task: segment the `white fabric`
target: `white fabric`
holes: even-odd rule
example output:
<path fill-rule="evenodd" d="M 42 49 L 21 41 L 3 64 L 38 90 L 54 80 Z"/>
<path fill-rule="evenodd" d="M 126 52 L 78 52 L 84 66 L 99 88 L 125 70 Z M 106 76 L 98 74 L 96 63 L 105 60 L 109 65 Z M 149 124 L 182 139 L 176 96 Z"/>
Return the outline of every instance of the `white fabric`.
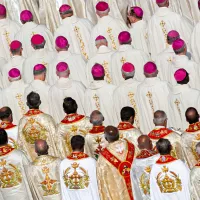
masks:
<path fill-rule="evenodd" d="M 88 44 L 90 43 L 90 36 L 92 29 L 93 26 L 89 20 L 81 18 L 79 18 L 75 16 L 70 16 L 72 17 L 68 17 L 63 20 L 62 21 L 62 25 L 55 31 L 54 36 L 54 41 L 59 36 L 64 36 L 68 41 L 70 46 L 69 47 L 69 51 L 73 53 L 80 54 L 81 54 L 83 58 L 87 60 L 86 57 L 88 56 L 89 58 L 89 48 Z M 80 29 L 76 32 L 76 28 Z"/>
<path fill-rule="evenodd" d="M 140 113 L 140 127 L 141 131 L 145 134 L 148 134 L 154 127 L 153 120 L 153 116 L 154 112 L 158 110 L 162 110 L 166 112 L 166 113 L 169 119 L 171 117 L 168 115 L 169 111 L 168 100 L 167 98 L 169 93 L 169 86 L 167 82 L 163 81 L 156 77 L 152 78 L 146 78 L 138 87 L 136 96 Z"/>
<path fill-rule="evenodd" d="M 104 119 L 104 124 L 105 126 L 110 125 L 117 125 L 116 117 L 114 111 L 114 104 L 113 93 L 116 87 L 116 86 L 107 83 L 103 80 L 99 81 L 92 81 L 89 86 L 85 93 L 84 107 L 86 114 L 86 116 L 90 116 L 91 112 L 95 110 L 99 110 L 103 115 L 105 120 Z"/>
<path fill-rule="evenodd" d="M 3 67 L 7 62 L 7 60 L 5 58 L 1 57 L 0 58 L 0 86 L 2 89 L 3 85 L 3 79 L 2 81 L 3 77 L 2 72 L 3 71 Z"/>
<path fill-rule="evenodd" d="M 109 48 L 108 47 L 103 45 L 102 47 L 101 45 L 97 51 L 96 55 L 91 58 L 88 62 L 86 67 L 86 71 L 87 79 L 89 83 L 94 80 L 91 72 L 92 68 L 94 65 L 94 64 L 98 63 L 102 65 L 103 65 L 104 69 L 106 73 L 105 74 L 105 79 L 107 83 L 112 83 L 111 72 L 111 56 L 112 56 L 114 52 Z"/>
<path fill-rule="evenodd" d="M 171 122 L 173 127 L 178 129 L 179 127 L 181 130 L 185 130 L 188 126 L 188 122 L 187 124 L 185 116 L 185 112 L 189 107 L 193 107 L 196 108 L 200 113 L 200 91 L 195 89 L 190 88 L 188 85 L 177 85 L 173 87 L 169 95 L 168 99 L 170 112 Z"/>
<path fill-rule="evenodd" d="M 135 78 L 139 81 L 143 81 L 144 79 L 145 78 L 143 69 L 145 64 L 149 61 L 149 59 L 148 55 L 143 52 L 139 50 L 134 49 L 131 45 L 120 45 L 119 50 L 112 55 L 111 66 L 111 71 L 113 82 L 115 85 L 119 85 L 123 80 L 122 74 L 121 71 L 122 66 L 125 62 L 129 62 L 133 64 L 135 68 Z"/>
<path fill-rule="evenodd" d="M 14 39 L 15 34 L 19 31 L 20 27 L 17 23 L 9 19 L 1 19 L 0 22 L 0 44 L 1 48 L 0 49 L 0 53 L 1 57 L 6 58 L 4 59 L 9 60 L 11 56 L 10 49 L 10 44 Z"/>
<path fill-rule="evenodd" d="M 178 160 L 165 164 L 154 164 L 151 171 L 150 180 L 150 190 L 151 200 L 176 200 L 190 200 L 190 196 L 188 184 L 189 184 L 189 170 L 187 166 L 180 160 Z M 161 175 L 162 180 L 164 178 L 165 174 L 162 170 L 162 169 L 165 165 L 169 170 L 167 173 L 167 175 L 175 181 L 175 175 L 171 173 L 175 173 L 181 181 L 182 190 L 177 192 L 167 193 L 163 193 L 161 192 L 156 179 L 159 173 L 163 173 Z M 173 187 L 176 187 L 176 183 L 175 186 Z"/>
<path fill-rule="evenodd" d="M 25 82 L 25 83 L 29 83 L 34 80 L 33 72 L 34 66 L 38 64 L 44 64 L 47 69 L 47 74 L 48 72 L 49 64 L 52 62 L 56 55 L 56 53 L 52 51 L 50 51 L 46 49 L 39 49 L 32 53 L 32 55 L 25 60 L 23 66 L 22 75 Z M 48 81 L 48 76 L 47 78 L 47 83 Z"/>
<path fill-rule="evenodd" d="M 138 120 L 138 122 L 138 124 L 136 120 L 135 121 L 134 125 L 139 128 L 139 119 L 138 119 L 139 115 L 139 109 L 136 102 L 136 96 L 137 88 L 140 83 L 140 82 L 133 78 L 129 78 L 131 79 L 124 80 L 115 90 L 113 95 L 114 103 L 115 114 L 117 117 L 118 124 L 121 120 L 121 118 L 120 113 L 122 108 L 126 106 L 128 106 L 133 107 L 136 113 L 136 116 Z"/>
<path fill-rule="evenodd" d="M 50 113 L 49 110 L 50 105 L 49 104 L 49 99 L 48 95 L 50 87 L 48 84 L 43 81 L 39 80 L 34 80 L 26 87 L 25 92 L 25 99 L 26 99 L 28 94 L 32 92 L 35 92 L 39 94 L 41 102 L 40 109 L 43 112 L 48 114 Z"/>
<path fill-rule="evenodd" d="M 44 26 L 43 25 L 39 25 L 33 22 L 28 22 L 24 24 L 19 31 L 15 36 L 15 39 L 20 41 L 22 43 L 23 51 L 23 56 L 27 58 L 27 57 L 31 56 L 34 51 L 35 51 L 32 46 L 31 43 L 31 39 L 33 35 L 38 34 L 42 35 L 46 41 L 45 48 L 51 50 L 53 49 L 52 45 L 53 37 L 52 33 Z"/>
<path fill-rule="evenodd" d="M 176 13 L 172 12 L 169 8 L 164 7 L 160 8 L 159 8 L 149 21 L 148 26 L 148 34 L 149 46 L 151 54 L 152 59 L 155 60 L 156 56 L 166 48 L 167 46 L 166 38 L 169 31 L 173 30 L 177 30 L 179 33 L 182 39 L 187 43 L 189 43 L 193 27 L 192 26 L 189 21 L 182 17 Z M 162 22 L 164 23 L 162 26 Z"/>
<path fill-rule="evenodd" d="M 131 27 L 129 31 L 131 35 L 132 40 L 132 44 L 134 48 L 145 52 L 145 53 L 149 54 L 148 44 L 147 35 L 147 25 L 146 21 L 142 20 L 139 21 L 131 24 Z"/>
<path fill-rule="evenodd" d="M 200 198 L 199 184 L 200 176 L 200 167 L 198 166 L 197 166 L 193 168 L 190 173 L 190 180 L 189 189 L 190 187 L 191 200 L 199 200 Z"/>
<path fill-rule="evenodd" d="M 65 200 L 100 200 L 98 190 L 96 172 L 96 161 L 92 158 L 89 157 L 87 158 L 76 160 L 65 159 L 61 162 L 60 167 L 60 177 L 61 189 L 62 199 Z M 83 189 L 71 189 L 67 188 L 63 179 L 64 174 L 65 170 L 69 168 L 69 171 L 68 176 L 72 175 L 74 171 L 71 164 L 76 163 L 80 166 L 76 169 L 77 171 L 77 173 L 83 176 L 83 171 L 84 169 L 87 173 L 89 177 L 89 186 Z M 82 171 L 80 168 L 80 167 L 83 169 Z"/>
<path fill-rule="evenodd" d="M 151 169 L 152 165 L 159 159 L 160 155 L 158 154 L 155 155 L 147 158 L 139 159 L 135 159 L 132 165 L 130 174 L 132 186 L 134 199 L 143 200 L 150 200 L 150 191 L 147 189 L 147 193 L 145 194 L 142 187 L 141 182 L 144 184 L 144 180 L 146 184 L 145 184 L 146 187 L 144 188 L 148 188 L 151 185 L 146 185 L 147 184 L 148 184 L 150 177 L 150 172 L 146 171 L 147 167 Z"/>
<path fill-rule="evenodd" d="M 11 148 L 16 148 L 17 141 L 18 135 L 18 126 L 14 126 L 14 127 L 6 129 L 4 130 L 6 131 L 9 138 L 8 143 L 9 144 L 13 147 Z"/>
<path fill-rule="evenodd" d="M 85 115 L 84 108 L 84 97 L 85 89 L 84 85 L 80 82 L 72 80 L 68 78 L 61 78 L 50 88 L 49 93 L 49 99 L 50 109 L 50 113 L 53 117 L 57 123 L 64 119 L 65 115 L 63 108 L 63 101 L 66 97 L 70 97 L 74 99 L 76 102 L 78 106 L 78 108 L 77 113 Z"/>
<path fill-rule="evenodd" d="M 108 43 L 108 47 L 113 50 L 117 50 L 119 46 L 118 37 L 119 33 L 123 31 L 127 31 L 128 28 L 127 27 L 124 23 L 124 22 L 118 19 L 113 18 L 110 16 L 105 16 L 101 18 L 100 18 L 97 23 L 92 30 L 90 40 L 90 52 L 91 56 L 94 56 L 96 54 L 97 50 L 96 46 L 95 45 L 95 39 L 100 35 L 104 36 L 107 39 Z"/>
<path fill-rule="evenodd" d="M 193 61 L 189 60 L 189 58 L 185 55 L 176 55 L 169 66 L 169 76 L 168 80 L 172 85 L 176 85 L 176 81 L 174 77 L 174 74 L 178 69 L 183 68 L 189 73 L 189 79 L 190 77 L 189 85 L 192 87 L 190 88 L 200 89 L 200 84 L 199 80 L 200 72 L 200 64 L 197 63 Z"/>
<path fill-rule="evenodd" d="M 4 65 L 2 67 L 2 83 L 4 88 L 8 87 L 10 84 L 9 80 L 8 79 L 8 73 L 12 68 L 16 68 L 20 70 L 18 71 L 20 71 L 22 75 L 22 70 L 23 64 L 25 60 L 25 58 L 21 56 L 19 56 L 15 55 L 17 56 L 12 56 L 10 60 Z"/>
<path fill-rule="evenodd" d="M 28 86 L 21 80 L 19 80 L 17 81 L 11 82 L 10 86 L 2 90 L 2 96 L 3 106 L 7 106 L 10 107 L 13 113 L 13 116 L 14 124 L 18 124 L 19 121 L 23 116 L 26 112 L 26 105 L 24 95 L 25 88 Z"/>
<path fill-rule="evenodd" d="M 50 63 L 48 73 L 48 83 L 51 85 L 55 84 L 55 82 L 59 79 L 57 75 L 56 74 L 56 65 L 60 62 L 65 62 L 68 64 L 70 71 L 70 76 L 69 76 L 72 80 L 81 81 L 86 87 L 88 84 L 88 82 L 86 78 L 86 64 L 82 57 L 81 58 L 80 54 L 73 54 L 68 51 L 61 51 L 57 53 L 57 54 L 53 61 L 53 62 Z"/>

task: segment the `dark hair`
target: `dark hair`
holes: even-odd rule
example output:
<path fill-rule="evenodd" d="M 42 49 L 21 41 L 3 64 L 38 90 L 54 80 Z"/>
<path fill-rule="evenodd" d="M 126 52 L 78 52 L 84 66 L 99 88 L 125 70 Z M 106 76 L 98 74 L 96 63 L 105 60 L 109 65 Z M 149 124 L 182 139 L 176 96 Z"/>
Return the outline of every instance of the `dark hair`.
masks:
<path fill-rule="evenodd" d="M 190 123 L 188 124 L 192 124 L 195 123 L 199 121 L 199 115 L 197 110 L 193 107 L 190 107 L 186 110 L 185 114 L 186 120 Z"/>
<path fill-rule="evenodd" d="M 143 20 L 141 19 L 144 17 L 138 17 L 134 11 L 135 10 L 131 8 L 130 10 L 130 14 L 129 12 L 130 16 L 134 16 L 135 18 Z"/>
<path fill-rule="evenodd" d="M 186 46 L 184 45 L 183 47 L 177 50 L 174 50 L 175 54 L 179 54 L 184 52 Z"/>
<path fill-rule="evenodd" d="M 127 105 L 127 107 L 123 107 L 121 110 L 120 114 L 121 116 L 121 120 L 123 121 L 127 121 L 131 118 L 129 117 L 133 117 L 134 119 L 135 115 L 135 111 L 132 107 L 128 107 Z"/>
<path fill-rule="evenodd" d="M 10 50 L 13 55 L 14 55 L 20 52 L 20 51 L 22 47 L 22 46 L 17 49 L 13 50 L 12 49 Z"/>
<path fill-rule="evenodd" d="M 45 41 L 41 44 L 36 45 L 34 44 L 33 43 L 34 48 L 38 50 L 39 49 L 43 49 L 45 45 L 46 42 Z"/>
<path fill-rule="evenodd" d="M 12 116 L 12 110 L 8 107 L 4 107 L 4 110 L 2 111 L 0 111 L 0 119 L 2 120 L 8 118 L 11 114 Z"/>
<path fill-rule="evenodd" d="M 47 69 L 45 67 L 44 69 L 35 71 L 34 69 L 33 71 L 33 75 L 39 75 L 47 71 Z"/>
<path fill-rule="evenodd" d="M 0 129 L 0 146 L 5 145 L 8 143 L 8 137 L 7 133 L 4 129 Z"/>
<path fill-rule="evenodd" d="M 177 83 L 182 85 L 187 84 L 188 84 L 188 83 L 190 79 L 189 78 L 189 74 L 186 72 L 187 75 L 186 76 L 182 81 L 177 81 Z"/>
<path fill-rule="evenodd" d="M 71 140 L 71 144 L 72 150 L 79 150 L 83 149 L 85 144 L 85 140 L 83 136 L 79 135 L 76 135 L 72 137 Z"/>
<path fill-rule="evenodd" d="M 64 99 L 63 106 L 64 110 L 66 114 L 72 114 L 77 112 L 77 108 L 78 108 L 76 101 L 70 97 L 68 97 Z"/>
<path fill-rule="evenodd" d="M 73 14 L 73 10 L 71 9 L 69 10 L 68 10 L 64 12 L 60 12 L 60 15 Z"/>
<path fill-rule="evenodd" d="M 24 24 L 28 22 L 32 22 L 33 20 L 33 16 L 31 19 L 27 21 L 21 20 L 21 23 Z"/>
<path fill-rule="evenodd" d="M 40 97 L 38 93 L 32 92 L 27 96 L 27 106 L 31 109 L 39 109 L 39 107 L 41 103 Z"/>
<path fill-rule="evenodd" d="M 161 155 L 165 155 L 170 154 L 171 150 L 171 144 L 169 140 L 167 139 L 162 138 L 160 139 L 156 142 L 156 147 L 158 151 Z"/>
<path fill-rule="evenodd" d="M 119 140 L 119 131 L 116 127 L 112 126 L 107 126 L 104 131 L 105 137 L 108 142 L 115 142 L 115 141 Z"/>
<path fill-rule="evenodd" d="M 169 45 L 170 43 L 170 45 L 176 40 L 180 38 L 180 36 L 175 37 L 171 37 L 167 36 L 167 41 Z"/>

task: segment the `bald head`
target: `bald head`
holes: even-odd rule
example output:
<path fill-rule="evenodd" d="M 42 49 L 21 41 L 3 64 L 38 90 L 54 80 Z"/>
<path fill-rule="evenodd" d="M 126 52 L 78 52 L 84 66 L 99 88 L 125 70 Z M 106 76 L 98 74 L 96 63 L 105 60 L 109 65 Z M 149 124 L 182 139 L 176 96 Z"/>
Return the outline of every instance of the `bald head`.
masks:
<path fill-rule="evenodd" d="M 142 149 L 152 150 L 152 148 L 153 148 L 151 139 L 146 135 L 141 135 L 138 139 L 138 145 L 139 149 L 143 150 Z"/>
<path fill-rule="evenodd" d="M 195 123 L 199 121 L 199 116 L 198 112 L 195 108 L 191 107 L 187 109 L 185 114 L 187 122 L 190 124 L 191 124 Z"/>
<path fill-rule="evenodd" d="M 39 155 L 37 156 L 43 155 L 47 155 L 48 153 L 48 147 L 49 149 L 47 142 L 44 140 L 36 140 L 35 143 L 35 152 Z"/>
<path fill-rule="evenodd" d="M 166 128 L 167 124 L 167 116 L 165 112 L 161 110 L 159 110 L 154 113 L 154 117 L 153 121 L 156 126 L 165 126 Z"/>
<path fill-rule="evenodd" d="M 12 116 L 12 110 L 8 107 L 2 107 L 0 110 L 0 118 L 2 121 L 6 121 L 11 122 L 13 121 Z"/>
<path fill-rule="evenodd" d="M 105 139 L 110 143 L 117 141 L 119 138 L 119 132 L 117 128 L 113 126 L 107 126 L 105 129 L 104 133 L 105 135 Z"/>
<path fill-rule="evenodd" d="M 103 124 L 104 118 L 101 112 L 97 110 L 96 110 L 92 112 L 90 116 L 90 121 L 93 125 L 94 126 L 101 126 Z"/>

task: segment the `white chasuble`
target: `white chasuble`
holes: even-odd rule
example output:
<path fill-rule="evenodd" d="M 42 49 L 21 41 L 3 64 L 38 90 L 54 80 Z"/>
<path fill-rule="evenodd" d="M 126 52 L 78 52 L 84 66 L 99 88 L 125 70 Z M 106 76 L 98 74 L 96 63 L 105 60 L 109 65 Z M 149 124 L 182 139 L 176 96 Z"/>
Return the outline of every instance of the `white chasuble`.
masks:
<path fill-rule="evenodd" d="M 114 113 L 114 104 L 113 93 L 116 87 L 114 85 L 106 83 L 106 81 L 102 80 L 98 81 L 92 81 L 85 93 L 84 105 L 85 113 L 86 111 L 86 116 L 90 116 L 91 113 L 95 110 L 99 110 L 103 115 L 105 119 L 104 124 L 106 125 L 104 126 L 112 125 L 116 125 L 116 117 Z"/>
<path fill-rule="evenodd" d="M 171 120 L 172 127 L 173 127 L 177 129 L 181 129 L 183 132 L 188 126 L 188 122 L 186 121 L 185 114 L 185 110 L 186 112 L 187 108 L 192 107 L 196 108 L 199 113 L 200 109 L 200 91 L 195 89 L 190 88 L 188 85 L 177 85 L 173 87 L 170 93 L 168 98 L 169 108 Z"/>
<path fill-rule="evenodd" d="M 151 200 L 169 200 L 167 199 L 174 200 L 190 200 L 189 185 L 190 172 L 188 167 L 180 160 L 178 160 L 169 155 L 163 155 L 155 162 L 157 163 L 152 166 L 152 168 L 150 176 L 150 194 Z"/>
<path fill-rule="evenodd" d="M 27 158 L 23 152 L 18 150 L 13 149 L 10 145 L 0 146 L 0 177 L 1 175 L 0 184 L 0 196 L 1 200 L 11 200 L 15 199 L 24 200 L 33 200 L 30 189 L 29 188 L 26 171 L 27 165 L 28 167 L 29 162 Z"/>
<path fill-rule="evenodd" d="M 73 153 L 62 161 L 60 167 L 60 175 L 61 187 L 62 199 L 65 200 L 100 200 L 99 195 L 97 183 L 96 170 L 96 161 L 92 158 L 82 152 L 73 152 Z"/>
<path fill-rule="evenodd" d="M 143 68 L 145 64 L 149 61 L 149 59 L 148 55 L 143 52 L 139 50 L 134 49 L 131 45 L 127 44 L 123 45 L 121 45 L 119 46 L 119 50 L 112 55 L 111 62 L 111 71 L 113 82 L 113 84 L 117 85 L 121 85 L 120 84 L 123 80 L 121 69 L 123 64 L 127 62 L 129 62 L 133 64 L 135 68 L 135 78 L 139 81 L 143 81 L 145 77 Z"/>
<path fill-rule="evenodd" d="M 141 131 L 145 134 L 147 134 L 154 128 L 153 119 L 154 112 L 158 110 L 162 110 L 166 112 L 168 119 L 170 119 L 169 112 L 168 93 L 169 95 L 169 86 L 167 82 L 163 81 L 156 77 L 152 77 L 154 78 L 147 78 L 139 85 L 137 89 L 136 100 L 140 113 L 139 118 L 140 116 L 140 127 Z"/>
<path fill-rule="evenodd" d="M 74 99 L 76 102 L 78 106 L 78 108 L 77 112 L 84 115 L 85 114 L 84 101 L 85 88 L 83 84 L 80 82 L 72 80 L 68 78 L 61 78 L 50 88 L 49 93 L 49 99 L 50 109 L 50 113 L 53 117 L 55 119 L 56 123 L 60 123 L 60 122 L 65 116 L 65 114 L 63 108 L 63 102 L 66 97 L 70 97 Z"/>
<path fill-rule="evenodd" d="M 92 29 L 93 26 L 89 20 L 81 18 L 79 18 L 75 16 L 70 16 L 72 17 L 68 17 L 62 20 L 62 25 L 55 31 L 54 36 L 54 41 L 59 36 L 63 36 L 68 40 L 69 44 L 69 51 L 76 54 L 81 54 L 83 58 L 87 61 L 89 58 L 89 50 L 90 36 Z"/>
<path fill-rule="evenodd" d="M 150 174 L 152 166 L 159 158 L 161 156 L 152 151 L 144 149 L 142 149 L 134 161 L 131 168 L 131 180 L 132 184 L 133 192 L 134 199 L 143 200 L 151 200 L 150 195 Z"/>
<path fill-rule="evenodd" d="M 45 49 L 52 50 L 53 50 L 53 36 L 51 32 L 44 26 L 43 25 L 39 25 L 33 22 L 28 22 L 24 24 L 23 24 L 21 28 L 17 33 L 15 36 L 15 39 L 20 41 L 22 43 L 23 51 L 23 56 L 26 58 L 32 55 L 32 54 L 35 50 L 33 48 L 31 44 L 31 39 L 33 35 L 39 34 L 43 36 L 46 42 L 45 45 Z"/>

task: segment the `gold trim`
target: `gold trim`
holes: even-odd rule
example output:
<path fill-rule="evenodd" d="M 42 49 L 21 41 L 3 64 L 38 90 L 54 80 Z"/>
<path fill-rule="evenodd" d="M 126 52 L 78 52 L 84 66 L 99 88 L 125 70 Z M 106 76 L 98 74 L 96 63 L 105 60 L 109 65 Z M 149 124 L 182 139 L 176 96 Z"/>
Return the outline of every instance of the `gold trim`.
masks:
<path fill-rule="evenodd" d="M 151 92 L 149 90 L 148 93 L 145 95 L 148 97 L 149 101 L 149 103 L 151 107 L 153 113 L 154 115 L 154 107 L 152 97 L 153 96 Z"/>
<path fill-rule="evenodd" d="M 112 48 L 115 50 L 117 50 L 117 48 L 115 42 L 114 36 L 112 34 L 112 28 L 108 27 L 107 32 L 112 44 Z"/>
<path fill-rule="evenodd" d="M 105 79 L 107 83 L 110 83 L 108 84 L 112 83 L 112 81 L 111 77 L 109 73 L 108 66 L 109 63 L 106 61 L 104 61 L 102 65 L 103 66 L 105 71 L 105 75 L 106 79 Z"/>

